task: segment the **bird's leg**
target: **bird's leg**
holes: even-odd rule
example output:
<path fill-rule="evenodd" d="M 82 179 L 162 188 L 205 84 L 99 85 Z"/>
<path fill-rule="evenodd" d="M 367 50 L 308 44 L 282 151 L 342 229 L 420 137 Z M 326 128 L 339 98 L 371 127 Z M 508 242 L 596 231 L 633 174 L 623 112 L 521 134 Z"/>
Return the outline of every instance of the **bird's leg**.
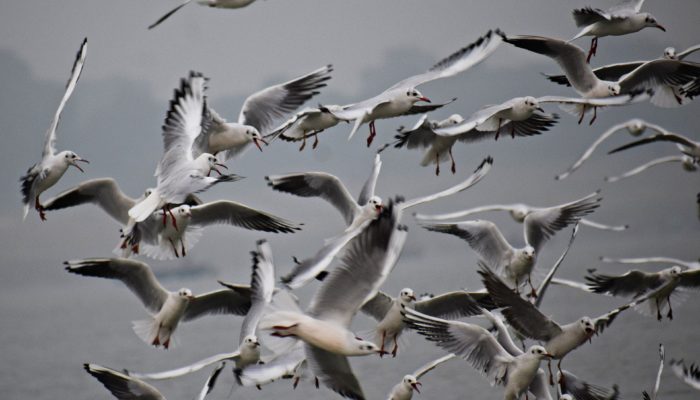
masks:
<path fill-rule="evenodd" d="M 554 386 L 553 373 L 552 375 L 551 364 L 551 360 L 548 360 L 548 364 L 549 382 L 550 386 Z"/>
<path fill-rule="evenodd" d="M 161 345 L 160 344 L 159 336 L 161 328 L 162 328 L 162 323 L 160 323 L 157 332 L 152 342 L 152 345 L 157 346 Z"/>
<path fill-rule="evenodd" d="M 304 131 L 303 134 L 302 140 L 302 144 L 299 149 L 299 151 L 303 151 L 306 145 L 306 141 L 307 137 L 306 131 Z"/>
<path fill-rule="evenodd" d="M 656 300 L 657 312 L 657 320 L 661 321 L 662 317 L 660 310 L 659 301 L 658 297 Z"/>
<path fill-rule="evenodd" d="M 590 49 L 589 50 L 586 60 L 587 63 L 590 63 L 590 60 L 593 55 L 595 55 L 595 53 L 597 49 L 597 37 L 593 37 L 591 41 Z"/>
<path fill-rule="evenodd" d="M 46 221 L 46 216 L 44 211 L 44 207 L 40 204 L 39 197 L 38 195 L 35 199 L 35 208 L 36 210 L 39 214 L 40 218 L 42 221 Z"/>
<path fill-rule="evenodd" d="M 385 345 L 386 331 L 382 331 L 381 344 L 379 352 L 380 358 L 381 358 L 386 354 L 387 354 L 384 349 L 385 349 Z"/>
<path fill-rule="evenodd" d="M 452 154 L 451 147 L 448 149 L 448 153 L 450 157 L 451 163 L 451 171 L 454 175 L 456 172 L 456 164 Z"/>
<path fill-rule="evenodd" d="M 163 344 L 163 347 L 166 349 L 170 348 L 169 347 L 170 339 L 169 337 Z"/>
<path fill-rule="evenodd" d="M 499 118 L 498 121 L 498 125 L 495 137 L 496 142 L 497 141 L 499 137 L 501 127 L 502 119 Z"/>
<path fill-rule="evenodd" d="M 170 243 L 173 251 L 177 259 L 178 257 L 179 259 L 179 255 L 176 247 L 172 239 L 170 238 L 168 238 L 168 240 Z"/>
<path fill-rule="evenodd" d="M 319 382 L 318 377 L 315 377 L 315 385 L 316 389 L 319 389 L 320 385 Z"/>
<path fill-rule="evenodd" d="M 511 120 L 510 126 L 511 124 L 511 136 L 513 140 L 515 137 L 515 126 L 513 122 Z"/>
<path fill-rule="evenodd" d="M 671 320 L 673 320 L 673 313 L 670 298 L 670 296 L 667 297 L 667 301 L 669 308 L 669 312 L 668 310 L 667 317 Z"/>
<path fill-rule="evenodd" d="M 175 230 L 179 232 L 179 230 L 177 226 L 176 219 L 170 207 L 168 207 L 167 210 L 171 218 L 172 223 Z"/>
<path fill-rule="evenodd" d="M 139 244 L 137 243 L 132 245 L 132 252 L 135 254 L 139 254 Z"/>
<path fill-rule="evenodd" d="M 530 285 L 531 289 L 530 297 L 535 298 L 537 298 L 537 292 L 533 285 L 531 281 L 531 275 L 528 275 L 528 284 Z"/>
<path fill-rule="evenodd" d="M 367 139 L 367 147 L 371 147 L 370 146 L 373 140 L 376 135 L 376 130 L 374 121 L 371 121 L 369 124 L 370 134 Z"/>
<path fill-rule="evenodd" d="M 391 353 L 393 358 L 395 358 L 398 350 L 398 343 L 397 338 L 398 334 L 394 334 L 396 335 L 393 335 L 394 346 Z"/>
<path fill-rule="evenodd" d="M 592 125 L 595 120 L 596 120 L 597 116 L 597 108 L 595 105 L 593 108 L 593 116 L 589 123 L 589 125 Z"/>
<path fill-rule="evenodd" d="M 298 376 L 293 379 L 293 389 L 296 389 L 300 380 L 300 377 Z"/>
<path fill-rule="evenodd" d="M 316 149 L 319 143 L 318 134 L 315 134 L 314 137 L 314 142 L 312 146 L 312 149 Z"/>
<path fill-rule="evenodd" d="M 581 113 L 578 122 L 579 126 L 581 124 L 585 114 L 586 110 L 586 106 L 584 104 L 581 109 Z"/>
<path fill-rule="evenodd" d="M 163 209 L 163 226 L 165 227 L 167 223 L 167 214 L 165 210 L 167 208 L 167 204 Z"/>
<path fill-rule="evenodd" d="M 184 236 L 180 238 L 181 246 L 181 251 L 182 257 L 185 257 L 186 255 L 186 250 L 184 240 Z"/>
<path fill-rule="evenodd" d="M 564 374 L 562 372 L 561 365 L 562 359 L 559 359 L 557 366 L 559 374 L 559 378 L 558 383 L 561 385 L 563 385 L 565 378 Z"/>
<path fill-rule="evenodd" d="M 436 176 L 439 176 L 440 172 L 440 157 L 439 153 L 436 153 L 436 157 L 435 161 L 436 163 L 436 167 L 435 172 Z"/>
<path fill-rule="evenodd" d="M 256 384 L 256 388 L 259 390 L 262 390 L 261 386 L 258 384 Z"/>

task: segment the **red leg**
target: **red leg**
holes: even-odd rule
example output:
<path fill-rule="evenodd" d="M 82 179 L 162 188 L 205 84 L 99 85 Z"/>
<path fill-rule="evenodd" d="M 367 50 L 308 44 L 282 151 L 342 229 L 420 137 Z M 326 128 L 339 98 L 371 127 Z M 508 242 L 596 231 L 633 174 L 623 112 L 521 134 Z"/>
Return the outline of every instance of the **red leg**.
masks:
<path fill-rule="evenodd" d="M 176 247 L 172 239 L 168 238 L 168 240 L 170 243 L 173 251 L 177 259 L 178 257 L 179 259 L 179 255 Z"/>
<path fill-rule="evenodd" d="M 660 321 L 662 320 L 662 316 L 660 310 L 659 301 L 658 297 L 656 300 L 657 312 L 657 320 Z"/>
<path fill-rule="evenodd" d="M 299 378 L 298 376 L 294 378 L 293 383 L 293 389 L 296 389 L 300 380 L 300 376 Z"/>
<path fill-rule="evenodd" d="M 320 386 L 319 381 L 317 377 L 315 377 L 315 383 L 316 389 L 319 389 Z"/>
<path fill-rule="evenodd" d="M 535 298 L 537 298 L 537 292 L 534 287 L 531 281 L 531 277 L 532 276 L 528 275 L 528 284 L 530 285 L 531 289 L 530 297 Z"/>
<path fill-rule="evenodd" d="M 46 216 L 44 211 L 44 207 L 40 204 L 39 197 L 38 195 L 35 199 L 35 207 L 36 211 L 38 211 L 40 218 L 42 221 L 46 221 Z"/>
<path fill-rule="evenodd" d="M 375 125 L 374 121 L 369 122 L 370 134 L 367 139 L 367 147 L 371 147 L 370 146 L 373 140 L 376 135 L 376 132 Z"/>
<path fill-rule="evenodd" d="M 511 120 L 511 136 L 513 140 L 515 137 L 515 131 L 514 124 Z"/>
<path fill-rule="evenodd" d="M 551 368 L 551 360 L 548 360 L 548 364 L 549 382 L 550 386 L 552 386 L 554 385 L 553 374 Z"/>
<path fill-rule="evenodd" d="M 171 218 L 172 224 L 176 231 L 180 231 L 179 230 L 177 226 L 176 219 L 170 208 L 168 206 L 168 212 Z"/>
<path fill-rule="evenodd" d="M 163 208 L 163 226 L 166 226 L 167 222 L 167 217 L 166 213 L 167 205 Z"/>
<path fill-rule="evenodd" d="M 564 383 L 565 377 L 563 373 L 562 374 L 561 364 L 562 360 L 560 359 L 558 362 L 557 366 L 559 373 L 559 378 L 558 382 L 561 386 Z"/>
<path fill-rule="evenodd" d="M 181 251 L 182 257 L 185 257 L 186 255 L 186 251 L 184 242 L 181 237 L 180 243 L 181 241 Z"/>
<path fill-rule="evenodd" d="M 381 344 L 379 354 L 381 359 L 386 353 L 384 349 L 385 349 L 385 345 L 386 333 L 385 331 L 382 331 Z"/>

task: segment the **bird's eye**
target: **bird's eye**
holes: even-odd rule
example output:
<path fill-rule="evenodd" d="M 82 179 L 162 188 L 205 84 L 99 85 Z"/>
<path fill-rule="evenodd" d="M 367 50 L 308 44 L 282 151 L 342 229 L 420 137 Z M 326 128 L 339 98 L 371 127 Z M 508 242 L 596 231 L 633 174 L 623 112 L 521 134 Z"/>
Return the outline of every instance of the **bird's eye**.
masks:
<path fill-rule="evenodd" d="M 408 95 L 406 96 L 411 96 L 411 92 L 410 91 L 406 93 Z"/>

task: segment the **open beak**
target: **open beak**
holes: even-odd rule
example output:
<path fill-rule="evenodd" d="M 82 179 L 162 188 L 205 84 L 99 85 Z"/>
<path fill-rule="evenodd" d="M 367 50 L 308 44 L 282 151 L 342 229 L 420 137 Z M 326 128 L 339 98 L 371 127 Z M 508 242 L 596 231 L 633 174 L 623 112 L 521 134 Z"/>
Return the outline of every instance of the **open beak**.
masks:
<path fill-rule="evenodd" d="M 82 162 L 89 164 L 89 161 L 85 159 L 79 158 L 78 158 L 70 165 L 72 165 L 78 169 L 82 172 L 84 173 L 84 171 L 78 164 L 74 163 L 79 161 Z"/>
<path fill-rule="evenodd" d="M 430 103 L 431 103 L 431 100 L 429 98 L 422 96 L 424 97 L 420 97 L 419 99 L 420 101 L 424 101 Z"/>
<path fill-rule="evenodd" d="M 267 147 L 268 143 L 263 139 L 253 138 L 253 140 L 258 149 L 262 152 L 263 151 L 261 146 L 260 143 L 261 142 L 265 144 Z"/>
<path fill-rule="evenodd" d="M 536 110 L 541 112 L 543 113 L 545 112 L 543 108 L 541 107 L 537 107 Z"/>
<path fill-rule="evenodd" d="M 257 342 L 254 342 L 255 347 L 259 347 L 261 346 L 260 342 L 256 341 Z"/>
<path fill-rule="evenodd" d="M 217 168 L 214 167 L 210 168 L 210 174 L 211 172 L 211 171 L 215 171 L 217 174 L 221 176 L 222 174 Z M 214 165 L 228 170 L 228 168 L 226 165 L 219 163 L 214 163 Z"/>
<path fill-rule="evenodd" d="M 376 205 L 375 208 L 377 212 L 381 212 L 383 210 L 383 206 L 381 205 Z"/>
<path fill-rule="evenodd" d="M 657 28 L 665 32 L 666 32 L 666 29 L 661 25 L 657 24 L 656 27 Z"/>
<path fill-rule="evenodd" d="M 420 382 L 416 382 L 416 383 L 411 384 L 412 388 L 418 393 L 420 394 L 419 386 L 423 386 L 422 385 Z"/>
<path fill-rule="evenodd" d="M 546 353 L 542 354 L 546 357 L 552 359 L 550 358 L 554 358 L 554 356 L 552 354 L 548 353 Z"/>
<path fill-rule="evenodd" d="M 417 297 L 416 299 L 415 295 L 413 295 L 409 297 L 412 301 L 417 301 Z"/>

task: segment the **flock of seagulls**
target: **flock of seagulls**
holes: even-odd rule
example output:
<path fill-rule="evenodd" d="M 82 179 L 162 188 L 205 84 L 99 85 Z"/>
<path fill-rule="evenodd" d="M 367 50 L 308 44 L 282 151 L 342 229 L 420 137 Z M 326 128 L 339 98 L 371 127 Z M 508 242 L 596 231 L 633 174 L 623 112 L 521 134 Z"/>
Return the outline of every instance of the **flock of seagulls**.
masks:
<path fill-rule="evenodd" d="M 295 387 L 304 379 L 351 399 L 366 399 L 347 357 L 375 355 L 397 357 L 401 335 L 410 329 L 436 345 L 440 357 L 404 376 L 393 388 L 387 386 L 388 400 L 405 400 L 420 392 L 422 376 L 446 364 L 467 363 L 493 384 L 503 386 L 503 398 L 564 399 L 618 399 L 619 387 L 605 388 L 588 382 L 561 367 L 564 357 L 601 333 L 628 308 L 647 311 L 657 318 L 673 318 L 672 300 L 677 306 L 686 290 L 700 288 L 700 262 L 663 257 L 603 259 L 607 263 L 667 265 L 654 273 L 635 269 L 619 276 L 589 270 L 583 283 L 554 277 L 579 231 L 579 226 L 622 232 L 627 225 L 609 225 L 587 219 L 604 201 L 599 190 L 559 206 L 540 207 L 523 204 L 489 205 L 434 215 L 412 215 L 425 230 L 450 234 L 465 240 L 481 261 L 477 269 L 484 289 L 419 296 L 409 287 L 394 296 L 380 290 L 401 258 L 409 230 L 403 220 L 404 210 L 464 192 L 486 179 L 494 161 L 489 155 L 457 185 L 412 200 L 376 193 L 382 162 L 379 154 L 389 148 L 426 149 L 420 166 L 434 165 L 438 175 L 441 163 L 449 159 L 451 173 L 458 173 L 451 148 L 458 143 L 528 137 L 553 129 L 561 116 L 543 109 L 552 103 L 575 115 L 580 123 L 589 111 L 593 125 L 598 107 L 623 106 L 648 100 L 660 107 L 684 106 L 700 93 L 700 64 L 688 60 L 700 45 L 678 52 L 669 47 L 659 59 L 620 63 L 593 69 L 589 63 L 602 36 L 631 34 L 649 26 L 665 30 L 650 13 L 641 12 L 643 0 L 627 1 L 605 10 L 588 7 L 572 11 L 579 32 L 570 40 L 528 35 L 509 35 L 495 28 L 423 72 L 402 80 L 375 96 L 346 105 L 326 105 L 298 110 L 328 84 L 333 68 L 329 65 L 284 83 L 265 88 L 247 98 L 236 122 L 228 122 L 212 108 L 206 94 L 209 79 L 194 70 L 181 79 L 168 106 L 162 130 L 163 150 L 155 171 L 156 183 L 138 198 L 127 197 L 113 178 L 90 179 L 42 203 L 40 196 L 58 182 L 71 165 L 84 172 L 79 163 L 88 161 L 71 151 L 56 152 L 55 142 L 61 113 L 75 90 L 87 57 L 87 38 L 81 44 L 61 101 L 46 133 L 41 159 L 20 178 L 24 219 L 32 206 L 44 222 L 48 212 L 89 204 L 97 205 L 120 225 L 115 257 L 66 260 L 67 273 L 121 281 L 144 305 L 149 317 L 132 323 L 134 332 L 148 345 L 169 349 L 176 344 L 178 324 L 207 315 L 229 314 L 243 317 L 237 348 L 168 371 L 143 373 L 85 364 L 84 368 L 119 399 L 164 399 L 157 389 L 144 381 L 174 379 L 216 364 L 197 398 L 202 399 L 211 391 L 226 363 L 232 364 L 237 385 L 262 387 L 286 377 Z M 259 240 L 252 254 L 251 282 L 244 284 L 219 282 L 224 288 L 196 296 L 188 287 L 171 292 L 160 284 L 148 264 L 135 258 L 141 255 L 161 260 L 188 256 L 205 226 L 221 224 L 268 233 L 301 234 L 304 225 L 231 200 L 203 201 L 199 196 L 214 185 L 230 184 L 243 178 L 227 171 L 226 162 L 241 156 L 251 145 L 262 151 L 277 140 L 301 143 L 300 151 L 313 136 L 315 149 L 321 132 L 348 121 L 350 140 L 364 124 L 369 124 L 368 148 L 378 134 L 374 121 L 408 115 L 421 115 L 412 129 L 400 128 L 395 141 L 379 147 L 369 177 L 356 198 L 335 175 L 315 171 L 265 176 L 270 189 L 304 198 L 320 198 L 339 210 L 347 228 L 314 247 L 318 249 L 279 278 L 268 241 Z M 433 102 L 416 87 L 435 80 L 451 78 L 470 69 L 492 55 L 504 43 L 552 58 L 564 74 L 546 76 L 553 82 L 572 86 L 578 97 L 522 96 L 477 110 L 465 119 L 457 113 L 442 121 L 430 119 L 429 113 L 455 101 Z M 678 154 L 655 159 L 607 181 L 618 181 L 665 162 L 680 162 L 687 172 L 700 167 L 700 142 L 637 118 L 608 128 L 557 180 L 573 174 L 614 132 L 625 131 L 638 139 L 609 152 L 660 142 L 675 143 Z M 626 298 L 626 303 L 600 316 L 559 324 L 538 309 L 550 283 L 565 285 L 592 293 Z M 569 244 L 541 283 L 534 285 L 539 253 L 553 235 L 572 226 Z M 496 224 L 487 220 L 464 219 L 473 214 L 507 210 L 515 221 L 523 224 L 523 246 L 511 244 Z M 670 368 L 687 384 L 700 391 L 700 368 L 673 360 Z M 360 311 L 377 321 L 371 337 L 363 338 L 352 330 L 352 321 Z M 293 292 L 316 280 L 321 281 L 309 304 L 303 306 Z M 239 8 L 252 4 L 253 0 L 197 1 L 214 8 Z M 585 35 L 594 37 L 588 53 L 571 42 Z M 656 399 L 665 355 L 661 345 L 661 365 L 651 399 Z M 154 28 L 192 0 L 187 0 L 148 28 Z M 556 375 L 550 361 L 557 360 Z"/>

